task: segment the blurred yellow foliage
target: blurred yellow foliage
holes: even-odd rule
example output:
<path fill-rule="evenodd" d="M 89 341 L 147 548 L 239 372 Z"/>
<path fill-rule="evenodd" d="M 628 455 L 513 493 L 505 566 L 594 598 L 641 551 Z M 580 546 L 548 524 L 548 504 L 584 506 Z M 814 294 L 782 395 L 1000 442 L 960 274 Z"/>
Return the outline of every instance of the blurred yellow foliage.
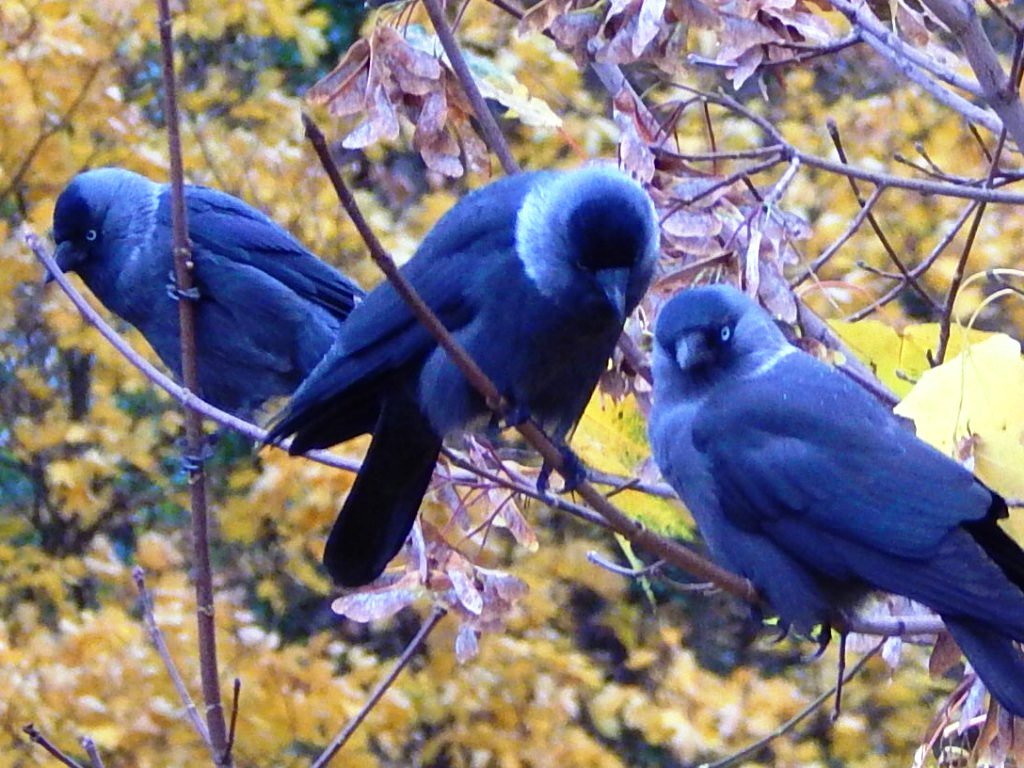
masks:
<path fill-rule="evenodd" d="M 168 172 L 153 8 L 139 0 L 2 0 L 0 10 L 0 490 L 0 768 L 51 763 L 20 731 L 29 722 L 85 764 L 78 736 L 95 738 L 108 768 L 203 765 L 209 762 L 141 621 L 131 567 L 145 569 L 159 624 L 189 689 L 198 697 L 194 596 L 188 580 L 187 480 L 179 468 L 181 415 L 85 323 L 60 293 L 40 287 L 41 270 L 19 237 L 18 224 L 46 233 L 57 192 L 82 168 L 115 163 L 163 180 Z M 712 760 L 766 736 L 834 682 L 835 650 L 815 664 L 794 663 L 805 646 L 744 643 L 745 620 L 731 601 L 650 585 L 657 613 L 635 584 L 589 561 L 589 551 L 614 561 L 615 540 L 537 504 L 523 505 L 540 545 L 534 553 L 495 533 L 474 556 L 489 566 L 510 567 L 530 588 L 506 618 L 506 629 L 480 637 L 478 657 L 462 666 L 455 659 L 456 622 L 448 617 L 337 759 L 352 768 L 416 765 L 461 767 L 664 766 Z M 412 610 L 369 628 L 330 615 L 330 587 L 318 562 L 326 532 L 353 476 L 221 434 L 209 465 L 215 520 L 216 613 L 223 679 L 243 681 L 235 755 L 238 766 L 306 766 L 364 701 L 419 623 Z M 321 256 L 369 286 L 381 279 L 302 138 L 299 92 L 335 63 L 320 59 L 331 33 L 327 4 L 293 0 L 188 0 L 176 15 L 185 164 L 190 180 L 224 189 L 265 210 Z M 935 327 L 916 324 L 896 302 L 873 321 L 835 326 L 853 350 L 901 395 L 919 382 L 904 403 L 922 434 L 945 448 L 973 434 L 979 473 L 1001 491 L 1015 489 L 1013 436 L 1022 414 L 1008 383 L 1023 375 L 1006 338 L 970 333 L 970 352 L 956 327 L 946 366 L 929 373 L 924 350 L 934 348 Z M 459 33 L 493 98 L 506 109 L 515 157 L 528 168 L 569 166 L 617 152 L 618 131 L 603 96 L 568 56 L 541 34 L 514 35 L 510 19 L 490 3 L 472 2 L 460 17 Z M 830 155 L 824 116 L 834 117 L 861 163 L 879 162 L 917 140 L 952 173 L 971 174 L 982 156 L 958 118 L 906 88 L 838 94 L 820 86 L 823 73 L 795 66 L 778 72 L 773 86 L 791 96 L 756 105 L 807 151 Z M 752 766 L 905 766 L 947 684 L 927 680 L 922 649 L 908 648 L 896 674 L 875 662 L 844 690 L 844 713 L 832 727 L 824 711 L 744 764 Z M 421 168 L 408 150 L 414 126 L 403 124 L 399 139 L 340 157 L 371 224 L 400 261 L 409 257 L 425 232 L 479 176 L 455 186 Z M 608 472 L 634 476 L 649 460 L 643 417 L 635 401 L 595 396 L 572 443 L 589 463 Z M 865 226 L 828 266 L 834 278 L 803 285 L 805 298 L 830 318 L 891 287 L 888 258 Z M 839 237 L 859 208 L 844 180 L 810 170 L 794 179 L 784 203 L 812 223 L 804 263 Z M 925 254 L 964 204 L 889 190 L 874 211 L 912 263 Z M 972 256 L 972 269 L 1005 264 L 1024 236 L 1024 220 L 1008 207 L 993 207 Z M 629 512 L 658 531 L 689 537 L 692 528 L 676 504 L 627 490 L 616 497 Z M 692 108 L 683 113 L 673 139 L 679 151 L 708 151 L 706 116 Z M 716 147 L 743 150 L 762 141 L 749 122 L 715 117 Z M 383 7 L 367 20 L 411 30 L 425 23 L 421 8 Z M 953 267 L 941 260 L 922 282 L 939 297 Z M 439 528 L 452 523 L 438 488 L 424 516 Z M 705 29 L 688 33 L 695 50 L 719 44 Z M 138 333 L 114 323 L 136 349 L 155 359 Z M 359 458 L 365 440 L 338 448 L 341 457 Z M 486 496 L 471 506 L 475 522 L 494 501 Z M 962 301 L 974 306 L 983 292 L 972 283 Z M 665 85 L 649 90 L 652 101 L 677 94 Z M 989 395 L 977 394 L 991 376 L 999 386 Z"/>

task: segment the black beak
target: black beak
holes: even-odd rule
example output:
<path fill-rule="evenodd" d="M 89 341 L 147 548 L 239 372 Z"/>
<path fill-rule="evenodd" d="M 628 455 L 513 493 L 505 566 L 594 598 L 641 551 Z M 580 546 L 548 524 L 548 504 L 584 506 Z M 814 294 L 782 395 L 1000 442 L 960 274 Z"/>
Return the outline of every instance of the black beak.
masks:
<path fill-rule="evenodd" d="M 82 258 L 80 253 L 70 241 L 63 241 L 57 245 L 54 255 L 54 260 L 62 272 L 73 271 Z M 44 286 L 54 282 L 54 275 L 48 270 L 43 282 Z"/>

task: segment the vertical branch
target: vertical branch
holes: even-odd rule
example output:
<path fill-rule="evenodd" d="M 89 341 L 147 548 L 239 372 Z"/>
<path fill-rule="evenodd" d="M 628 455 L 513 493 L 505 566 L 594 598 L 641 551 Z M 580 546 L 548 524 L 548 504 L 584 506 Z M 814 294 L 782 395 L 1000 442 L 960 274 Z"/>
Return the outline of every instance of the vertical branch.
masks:
<path fill-rule="evenodd" d="M 986 208 L 986 203 L 982 202 L 978 205 L 946 296 L 941 317 L 938 344 L 934 355 L 929 355 L 929 360 L 933 366 L 941 365 L 947 352 L 955 303 L 963 280 L 966 264 Z M 985 187 L 991 187 L 999 165 L 1000 159 L 1008 133 L 1005 125 L 1000 134 L 990 165 L 988 176 L 985 183 Z"/>
<path fill-rule="evenodd" d="M 197 632 L 199 649 L 201 681 L 206 708 L 207 726 L 217 765 L 231 765 L 220 692 L 215 636 L 214 599 L 209 551 L 208 520 L 205 475 L 199 459 L 205 446 L 200 413 L 186 406 L 185 419 L 187 450 L 195 460 L 189 471 L 189 480 L 197 610 Z M 172 27 L 168 0 L 157 0 L 158 5 L 170 166 L 172 203 L 171 212 L 175 276 L 180 293 L 179 308 L 183 382 L 189 391 L 199 392 L 196 352 L 196 315 L 194 303 L 186 294 L 194 288 L 192 273 L 194 267 L 188 235 L 174 66 Z"/>
<path fill-rule="evenodd" d="M 440 0 L 422 0 L 441 44 L 473 108 L 489 148 L 496 154 L 506 174 L 511 175 L 519 172 L 519 167 L 512 155 L 508 144 L 477 86 L 450 27 L 447 22 Z"/>

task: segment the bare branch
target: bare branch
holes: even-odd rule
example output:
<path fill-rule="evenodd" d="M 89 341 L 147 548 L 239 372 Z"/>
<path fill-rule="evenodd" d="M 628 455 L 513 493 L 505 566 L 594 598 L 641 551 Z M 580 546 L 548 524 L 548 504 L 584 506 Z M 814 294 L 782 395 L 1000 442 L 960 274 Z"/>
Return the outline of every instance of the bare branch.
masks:
<path fill-rule="evenodd" d="M 51 742 L 36 728 L 34 724 L 28 724 L 23 728 L 23 732 L 35 743 L 39 745 L 56 759 L 64 765 L 70 768 L 83 768 L 82 765 L 67 755 Z"/>
<path fill-rule="evenodd" d="M 205 443 L 200 412 L 186 407 L 184 412 L 186 439 L 193 461 L 189 475 L 194 564 L 194 582 L 197 600 L 196 613 L 202 689 L 206 705 L 207 726 L 216 766 L 231 766 L 220 690 L 215 631 L 215 609 L 209 546 L 209 531 L 205 473 L 200 459 Z M 172 24 L 168 0 L 157 0 L 163 68 L 163 78 L 170 164 L 172 245 L 176 280 L 181 296 L 178 302 L 179 312 L 183 383 L 192 392 L 200 391 L 196 352 L 196 310 L 192 300 L 184 295 L 194 287 L 192 275 L 193 263 L 188 234 L 174 62 Z"/>
<path fill-rule="evenodd" d="M 869 212 L 867 218 L 876 236 L 891 260 L 903 276 L 905 280 L 936 313 L 940 308 L 935 301 L 913 277 L 893 248 L 873 214 Z M 827 125 L 829 134 L 833 141 L 841 162 L 847 166 L 848 161 L 837 126 L 830 118 Z M 864 209 L 867 205 L 854 178 L 848 176 L 847 179 L 860 207 Z"/>
<path fill-rule="evenodd" d="M 984 126 L 993 133 L 999 133 L 1001 123 L 998 115 L 978 107 L 956 93 L 942 86 L 930 76 L 934 76 L 979 99 L 985 95 L 977 85 L 945 68 L 901 40 L 876 17 L 868 4 L 857 0 L 835 0 L 832 5 L 849 18 L 855 29 L 863 30 L 865 42 L 895 67 L 909 80 L 914 83 L 940 103 L 957 112 L 969 120 Z"/>
<path fill-rule="evenodd" d="M 210 751 L 215 761 L 217 756 L 206 726 L 174 662 L 155 617 L 152 599 L 145 582 L 145 573 L 141 567 L 135 566 L 131 572 L 139 594 L 144 623 L 147 629 L 150 639 L 164 664 L 165 668 L 194 728 Z"/>
<path fill-rule="evenodd" d="M 403 651 L 391 670 L 374 689 L 364 705 L 355 716 L 336 736 L 312 764 L 310 768 L 324 768 L 343 747 L 348 740 L 408 664 L 432 631 L 446 614 L 446 608 L 436 607 Z"/>
<path fill-rule="evenodd" d="M 960 44 L 981 88 L 981 96 L 1000 117 L 1004 129 L 1020 148 L 1024 151 L 1024 106 L 1021 102 L 1013 77 L 1004 72 L 996 52 L 983 27 L 973 3 L 962 0 L 924 0 L 924 3 L 949 30 L 953 38 Z"/>
<path fill-rule="evenodd" d="M 864 220 L 870 213 L 872 208 L 885 191 L 886 187 L 880 186 L 875 188 L 866 200 L 860 203 L 860 208 L 857 214 L 851 221 L 843 233 L 811 263 L 803 273 L 791 282 L 791 288 L 795 288 L 819 271 L 859 229 Z"/>
<path fill-rule="evenodd" d="M 490 148 L 498 157 L 506 174 L 513 175 L 519 171 L 518 165 L 513 157 L 509 146 L 477 86 L 450 27 L 447 22 L 440 0 L 422 0 L 432 24 L 451 65 L 457 76 L 472 106 Z"/>
<path fill-rule="evenodd" d="M 948 289 L 941 318 L 938 342 L 935 354 L 929 357 L 933 366 L 942 365 L 948 346 L 955 303 L 962 282 L 967 262 L 984 213 L 987 206 L 982 202 L 978 206 L 970 229 Z M 1004 147 L 1008 132 L 1005 126 L 1000 133 L 998 142 L 992 157 L 987 184 L 991 184 Z"/>
<path fill-rule="evenodd" d="M 236 677 L 233 684 L 233 690 L 232 705 L 230 713 L 230 717 L 227 744 L 225 750 L 225 754 L 228 760 L 232 753 L 235 742 L 237 722 L 240 702 L 241 680 Z"/>
<path fill-rule="evenodd" d="M 684 84 L 674 83 L 675 88 L 691 93 L 697 93 L 703 98 L 749 120 L 759 127 L 781 151 L 778 162 L 787 162 L 793 156 L 799 157 L 803 164 L 828 172 L 847 177 L 869 182 L 875 185 L 904 189 L 924 195 L 933 195 L 1011 205 L 1024 205 L 1024 193 L 1008 193 L 985 187 L 940 182 L 927 179 L 908 178 L 869 170 L 820 157 L 803 151 L 787 141 L 779 131 L 770 122 L 732 98 L 722 93 L 706 93 L 698 91 Z M 625 81 L 624 77 L 619 71 L 618 80 Z"/>
<path fill-rule="evenodd" d="M 92 768 L 105 768 L 102 758 L 96 746 L 95 741 L 90 737 L 86 736 L 79 739 L 89 758 Z"/>
<path fill-rule="evenodd" d="M 791 731 L 805 719 L 819 708 L 838 691 L 841 686 L 850 680 L 860 672 L 869 660 L 879 653 L 885 641 L 883 640 L 861 658 L 837 683 L 814 699 L 810 704 L 790 719 L 764 737 L 727 758 L 703 765 L 699 768 L 728 768 L 749 760 L 754 757 L 771 742 Z"/>
<path fill-rule="evenodd" d="M 933 248 L 929 255 L 916 266 L 909 271 L 913 277 L 919 277 L 927 271 L 949 245 L 972 214 L 981 203 L 972 201 L 963 211 L 950 229 Z M 906 284 L 900 277 L 900 283 L 892 288 L 885 294 L 877 299 L 867 306 L 850 315 L 846 320 L 853 322 L 862 319 L 893 300 L 901 293 Z"/>

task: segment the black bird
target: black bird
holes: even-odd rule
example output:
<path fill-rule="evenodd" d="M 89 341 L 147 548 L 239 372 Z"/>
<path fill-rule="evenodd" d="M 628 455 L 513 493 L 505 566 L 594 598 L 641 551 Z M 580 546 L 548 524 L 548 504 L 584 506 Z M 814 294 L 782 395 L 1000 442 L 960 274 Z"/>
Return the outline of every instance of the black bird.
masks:
<path fill-rule="evenodd" d="M 615 169 L 593 168 L 569 172 L 533 172 L 502 179 L 466 196 L 437 223 L 402 271 L 415 289 L 519 413 L 530 415 L 558 441 L 576 424 L 613 350 L 625 319 L 644 295 L 652 276 L 658 250 L 658 227 L 652 203 L 640 186 Z M 385 283 L 370 293 L 342 327 L 335 345 L 294 396 L 272 430 L 271 441 L 294 435 L 291 453 L 329 446 L 371 431 L 374 437 L 360 472 L 327 541 L 323 562 L 333 578 L 342 585 L 355 586 L 373 581 L 403 546 L 427 487 L 444 437 L 456 430 L 486 424 L 491 412 L 390 285 Z"/>
<path fill-rule="evenodd" d="M 874 588 L 906 596 L 936 610 L 994 698 L 1016 716 L 1024 716 L 1024 657 L 1014 643 L 1024 641 L 1024 552 L 997 523 L 1008 514 L 1006 502 L 960 465 L 906 431 L 889 410 L 833 368 L 790 346 L 766 312 L 739 291 L 725 285 L 683 291 L 664 306 L 656 328 L 654 404 L 649 427 L 656 462 L 692 513 L 715 558 L 752 581 L 786 624 L 807 632 L 815 623 L 827 626 Z"/>
<path fill-rule="evenodd" d="M 364 291 L 311 253 L 268 217 L 237 198 L 209 188 L 188 185 L 185 192 L 197 290 L 197 351 L 201 395 L 215 406 L 247 418 L 271 397 L 291 394 L 331 346 L 341 324 Z M 179 313 L 173 288 L 169 184 L 157 184 L 136 173 L 116 168 L 102 168 L 81 173 L 61 192 L 55 207 L 53 233 L 57 245 L 56 260 L 63 271 L 76 272 L 107 308 L 137 328 L 168 367 L 181 378 Z"/>

